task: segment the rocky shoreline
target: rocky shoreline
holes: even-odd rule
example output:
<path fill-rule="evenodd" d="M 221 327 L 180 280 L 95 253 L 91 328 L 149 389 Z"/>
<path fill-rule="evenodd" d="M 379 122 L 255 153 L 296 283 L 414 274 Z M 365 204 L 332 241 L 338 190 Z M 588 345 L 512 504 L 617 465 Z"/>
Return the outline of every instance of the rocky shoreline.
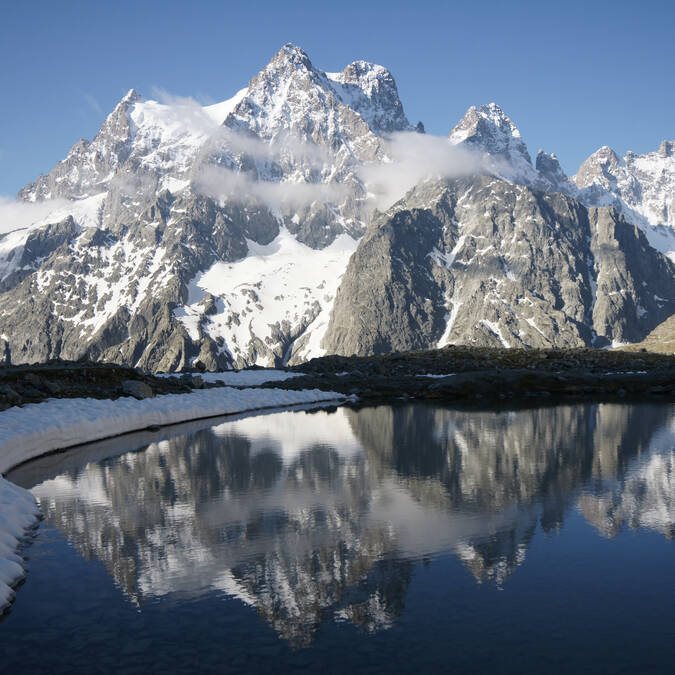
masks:
<path fill-rule="evenodd" d="M 457 346 L 439 349 L 369 357 L 351 357 L 329 356 L 316 359 L 291 369 L 303 375 L 274 385 L 289 389 L 316 388 L 357 395 L 361 401 L 369 402 L 405 398 L 457 401 L 476 401 L 514 399 L 615 399 L 650 396 L 675 400 L 675 356 L 662 354 L 586 349 L 551 350 L 480 348 Z"/>
<path fill-rule="evenodd" d="M 161 377 L 132 368 L 112 364 L 85 362 L 52 361 L 42 364 L 11 366 L 0 367 L 0 411 L 14 406 L 40 402 L 49 398 L 79 398 L 116 399 L 122 396 L 132 396 L 138 399 L 150 398 L 155 395 L 187 393 L 195 389 L 202 389 L 223 385 L 205 382 L 198 373 L 185 373 L 178 377 Z"/>
<path fill-rule="evenodd" d="M 377 402 L 404 398 L 455 401 L 497 401 L 507 399 L 553 399 L 651 397 L 675 399 L 675 356 L 655 353 L 585 349 L 549 350 L 481 348 L 451 346 L 446 348 L 368 357 L 325 356 L 288 369 L 297 377 L 265 383 L 261 387 L 291 390 L 316 389 L 356 396 L 362 402 Z M 174 377 L 163 377 L 132 368 L 100 363 L 52 361 L 48 363 L 0 368 L 0 410 L 28 403 L 37 403 L 48 398 L 80 398 L 115 399 L 125 395 L 141 399 L 156 395 L 186 393 L 196 389 L 226 386 L 222 381 L 206 382 L 197 368 Z"/>

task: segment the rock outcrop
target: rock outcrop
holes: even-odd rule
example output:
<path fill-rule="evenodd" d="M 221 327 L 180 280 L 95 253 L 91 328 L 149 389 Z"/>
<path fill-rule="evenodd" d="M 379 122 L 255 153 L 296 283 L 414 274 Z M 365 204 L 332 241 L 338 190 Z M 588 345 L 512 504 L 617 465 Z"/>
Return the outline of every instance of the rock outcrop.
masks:
<path fill-rule="evenodd" d="M 330 353 L 363 355 L 454 344 L 551 347 L 597 346 L 638 340 L 675 311 L 675 264 L 649 246 L 646 237 L 612 208 L 588 208 L 560 193 L 548 193 L 487 176 L 477 178 L 425 183 L 417 187 L 387 212 L 375 215 L 349 264 L 337 295 L 323 347 Z"/>

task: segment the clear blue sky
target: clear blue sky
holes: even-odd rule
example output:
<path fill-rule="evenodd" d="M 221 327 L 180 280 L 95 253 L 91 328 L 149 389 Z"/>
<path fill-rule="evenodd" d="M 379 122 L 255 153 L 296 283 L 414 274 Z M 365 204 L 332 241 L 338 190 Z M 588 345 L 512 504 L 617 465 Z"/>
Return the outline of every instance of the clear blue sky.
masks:
<path fill-rule="evenodd" d="M 211 102 L 228 98 L 264 66 L 283 43 L 292 42 L 305 48 L 316 67 L 337 71 L 353 60 L 363 59 L 386 65 L 394 74 L 407 115 L 412 122 L 423 121 L 429 133 L 446 134 L 470 105 L 497 101 L 518 126 L 533 156 L 539 147 L 558 155 L 565 170 L 573 174 L 582 160 L 602 145 L 609 145 L 622 154 L 629 149 L 643 153 L 657 148 L 661 140 L 675 138 L 675 2 L 660 0 L 566 1 L 411 1 L 265 2 L 125 2 L 4 2 L 0 13 L 0 195 L 10 195 L 61 160 L 79 137 L 92 138 L 105 116 L 131 86 L 149 98 L 156 86 L 174 94 Z"/>

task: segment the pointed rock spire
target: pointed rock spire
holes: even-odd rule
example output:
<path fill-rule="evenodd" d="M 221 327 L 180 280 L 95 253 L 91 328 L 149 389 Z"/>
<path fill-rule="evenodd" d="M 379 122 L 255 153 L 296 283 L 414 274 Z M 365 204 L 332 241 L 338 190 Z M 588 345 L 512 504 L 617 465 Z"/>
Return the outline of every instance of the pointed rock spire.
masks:
<path fill-rule="evenodd" d="M 127 103 L 127 104 L 136 102 L 142 98 L 140 94 L 133 88 L 131 88 L 122 99 L 119 103 Z"/>
<path fill-rule="evenodd" d="M 462 145 L 486 155 L 486 169 L 515 182 L 533 185 L 539 183 L 539 177 L 532 164 L 530 155 L 517 127 L 501 108 L 494 102 L 478 107 L 472 106 L 457 125 L 451 131 L 449 137 L 450 142 L 456 145 Z"/>
<path fill-rule="evenodd" d="M 607 188 L 615 185 L 619 177 L 623 178 L 626 173 L 624 163 L 610 146 L 603 146 L 594 153 L 583 162 L 573 179 L 577 186 L 581 189 L 588 187 L 594 184 Z"/>
<path fill-rule="evenodd" d="M 544 184 L 545 189 L 551 190 L 557 192 L 562 192 L 573 196 L 576 192 L 576 187 L 570 181 L 568 177 L 562 168 L 556 155 L 547 153 L 539 149 L 536 159 L 535 167 L 541 178 Z"/>
<path fill-rule="evenodd" d="M 452 130 L 449 137 L 453 144 L 461 143 L 479 148 L 492 155 L 505 155 L 507 159 L 521 158 L 531 165 L 531 158 L 516 126 L 501 108 L 494 102 L 479 107 L 471 106 L 463 118 Z"/>

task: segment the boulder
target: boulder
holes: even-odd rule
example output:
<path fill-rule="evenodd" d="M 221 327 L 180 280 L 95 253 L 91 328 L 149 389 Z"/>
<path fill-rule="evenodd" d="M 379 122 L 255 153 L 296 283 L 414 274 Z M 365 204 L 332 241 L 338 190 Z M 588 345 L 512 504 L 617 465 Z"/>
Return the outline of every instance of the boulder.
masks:
<path fill-rule="evenodd" d="M 125 395 L 134 397 L 140 400 L 153 397 L 154 393 L 151 387 L 146 383 L 142 381 L 132 380 L 127 380 L 122 383 L 122 390 Z"/>

